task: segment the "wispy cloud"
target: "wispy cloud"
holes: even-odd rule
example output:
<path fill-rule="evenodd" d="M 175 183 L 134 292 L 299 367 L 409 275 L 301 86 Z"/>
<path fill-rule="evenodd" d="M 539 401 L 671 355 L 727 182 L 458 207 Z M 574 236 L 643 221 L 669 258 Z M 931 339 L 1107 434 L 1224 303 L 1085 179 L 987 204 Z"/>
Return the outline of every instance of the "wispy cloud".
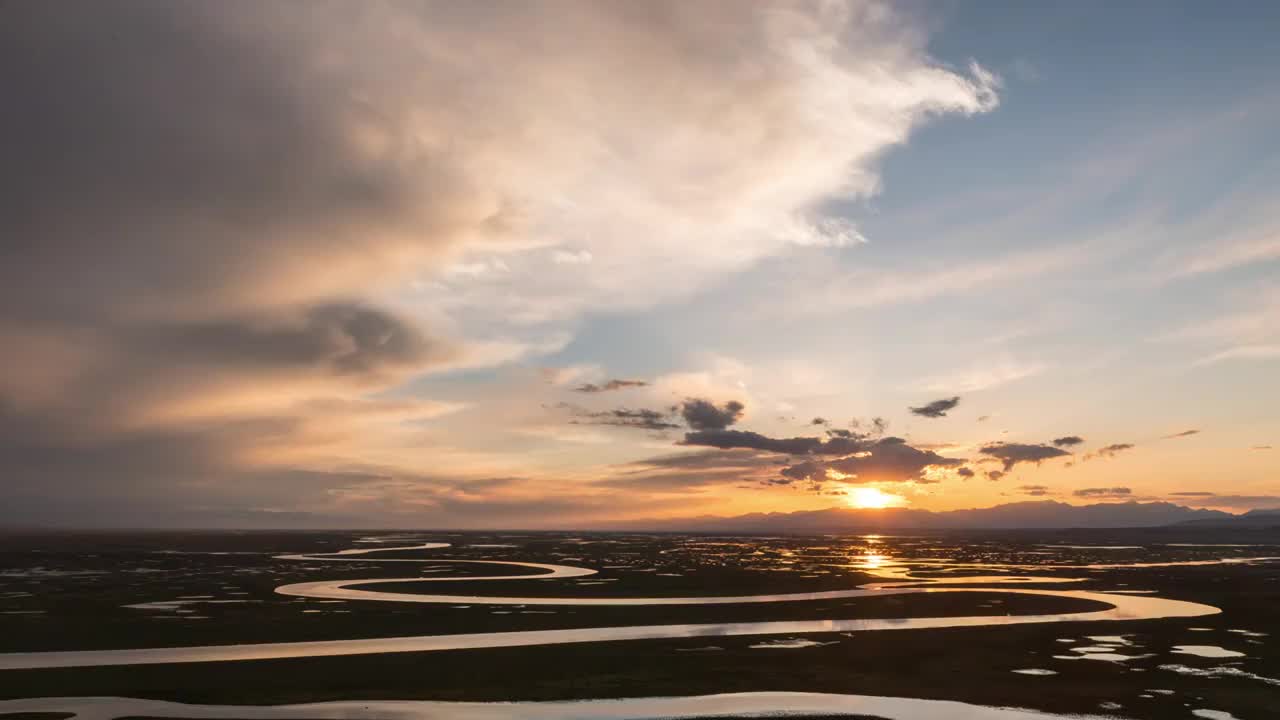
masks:
<path fill-rule="evenodd" d="M 573 391 L 583 393 L 600 393 L 632 388 L 646 387 L 649 383 L 647 381 L 627 379 L 611 379 L 601 383 L 584 383 L 573 388 Z"/>
<path fill-rule="evenodd" d="M 1006 356 L 972 364 L 970 368 L 962 369 L 931 377 L 922 381 L 921 387 L 927 391 L 941 392 L 952 391 L 968 393 L 989 389 L 1037 375 L 1048 369 L 1047 364 L 1021 362 L 1010 357 Z"/>
<path fill-rule="evenodd" d="M 1184 502 L 1200 507 L 1238 509 L 1265 509 L 1280 508 L 1280 495 L 1261 495 L 1219 494 L 1211 492 L 1176 492 L 1168 495 L 1172 497 L 1178 498 L 1180 502 Z"/>
<path fill-rule="evenodd" d="M 1085 455 L 1083 459 L 1087 461 L 1096 458 L 1102 458 L 1107 459 L 1112 458 L 1123 452 L 1133 449 L 1135 445 L 1131 443 L 1116 443 L 1101 447 L 1091 453 Z"/>
<path fill-rule="evenodd" d="M 988 290 L 993 286 L 1060 271 L 1097 259 L 1096 247 L 1088 242 L 1049 248 L 1024 251 L 982 260 L 931 268 L 927 267 L 904 270 L 891 268 L 861 269 L 827 280 L 819 287 L 806 287 L 803 294 L 806 301 L 796 309 L 820 312 L 876 307 L 904 303 L 920 302 L 946 295 L 977 290 Z"/>
<path fill-rule="evenodd" d="M 1163 277 L 1167 280 L 1174 280 L 1203 274 L 1219 272 L 1243 266 L 1280 260 L 1280 230 L 1266 232 L 1262 237 L 1251 237 L 1224 241 L 1219 237 L 1179 257 L 1170 259 Z"/>
<path fill-rule="evenodd" d="M 1100 487 L 1098 488 L 1084 488 L 1073 491 L 1073 496 L 1083 498 L 1127 498 L 1132 496 L 1132 490 L 1127 487 Z"/>
<path fill-rule="evenodd" d="M 1246 345 L 1229 348 L 1198 359 L 1193 364 L 1197 366 L 1213 365 L 1224 361 L 1269 359 L 1280 357 L 1280 344 L 1267 344 L 1265 345 Z"/>

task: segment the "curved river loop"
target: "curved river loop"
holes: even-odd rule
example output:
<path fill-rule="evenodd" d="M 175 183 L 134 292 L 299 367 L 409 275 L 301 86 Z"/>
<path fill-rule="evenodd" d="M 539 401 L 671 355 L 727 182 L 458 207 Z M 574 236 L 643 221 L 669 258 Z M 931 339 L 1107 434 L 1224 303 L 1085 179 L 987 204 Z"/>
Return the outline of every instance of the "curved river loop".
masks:
<path fill-rule="evenodd" d="M 710 623 L 605 627 L 390 637 L 384 638 L 79 651 L 0 653 L 0 670 L 140 665 L 276 659 L 702 637 L 787 635 L 811 633 L 856 632 L 1199 617 L 1221 612 L 1210 605 L 1152 596 L 1093 591 L 1015 587 L 1010 585 L 1073 583 L 1083 578 L 992 575 L 948 577 L 912 577 L 910 566 L 1034 570 L 1037 566 L 914 561 L 896 562 L 877 559 L 850 566 L 880 579 L 851 589 L 737 596 L 631 597 L 529 597 L 513 595 L 426 594 L 365 589 L 369 585 L 532 580 L 583 577 L 596 574 L 594 569 L 565 565 L 497 560 L 370 557 L 382 553 L 446 548 L 450 543 L 425 543 L 420 545 L 353 549 L 330 553 L 279 555 L 276 559 L 304 561 L 460 564 L 538 569 L 538 574 L 324 580 L 283 585 L 274 592 L 296 597 L 405 603 L 552 606 L 638 606 L 773 603 L 932 593 L 992 592 L 1072 598 L 1105 604 L 1107 609 L 1074 613 Z M 724 716 L 750 714 L 872 715 L 888 718 L 965 718 L 973 720 L 1019 720 L 1052 717 L 1035 711 L 979 706 L 947 701 L 815 693 L 739 693 L 681 698 L 643 698 L 562 702 L 480 703 L 417 701 L 365 701 L 255 707 L 194 705 L 122 698 L 43 698 L 0 702 L 0 712 L 69 712 L 87 720 L 126 716 L 260 720 L 307 718 L 314 720 L 442 717 L 493 720 L 512 718 L 611 718 Z M 1161 567 L 1269 561 L 1280 558 L 1262 557 L 1156 563 L 1049 566 L 1055 568 Z"/>

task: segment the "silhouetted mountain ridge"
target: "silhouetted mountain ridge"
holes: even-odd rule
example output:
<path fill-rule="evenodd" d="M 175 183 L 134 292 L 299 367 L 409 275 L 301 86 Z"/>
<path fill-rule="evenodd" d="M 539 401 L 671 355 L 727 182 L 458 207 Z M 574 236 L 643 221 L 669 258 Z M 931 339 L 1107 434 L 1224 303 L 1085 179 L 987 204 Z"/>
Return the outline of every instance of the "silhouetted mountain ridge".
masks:
<path fill-rule="evenodd" d="M 1128 502 L 1075 505 L 1050 500 L 1009 503 L 991 507 L 937 512 L 910 508 L 865 509 L 835 508 L 811 511 L 756 513 L 727 517 L 714 516 L 629 522 L 626 527 L 632 529 L 683 531 L 769 532 L 792 533 L 900 530 L 973 529 L 1129 528 L 1190 524 L 1233 522 L 1254 514 L 1239 515 L 1213 510 L 1191 508 L 1167 502 Z M 1280 524 L 1280 513 L 1275 518 Z"/>
<path fill-rule="evenodd" d="M 1181 527 L 1237 529 L 1257 529 L 1280 528 L 1280 509 L 1255 509 L 1240 515 L 1230 515 L 1226 517 L 1201 518 L 1191 519 L 1177 523 Z"/>

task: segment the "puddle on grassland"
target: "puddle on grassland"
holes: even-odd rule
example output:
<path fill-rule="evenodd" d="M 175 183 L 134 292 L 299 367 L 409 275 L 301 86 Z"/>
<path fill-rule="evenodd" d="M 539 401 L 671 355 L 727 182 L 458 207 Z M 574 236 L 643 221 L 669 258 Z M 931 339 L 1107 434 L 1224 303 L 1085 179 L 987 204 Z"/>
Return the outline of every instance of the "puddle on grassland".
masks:
<path fill-rule="evenodd" d="M 1173 653 L 1191 655 L 1208 658 L 1228 658 L 1245 657 L 1245 653 L 1227 649 L 1218 646 L 1196 645 L 1180 645 L 1174 646 Z"/>

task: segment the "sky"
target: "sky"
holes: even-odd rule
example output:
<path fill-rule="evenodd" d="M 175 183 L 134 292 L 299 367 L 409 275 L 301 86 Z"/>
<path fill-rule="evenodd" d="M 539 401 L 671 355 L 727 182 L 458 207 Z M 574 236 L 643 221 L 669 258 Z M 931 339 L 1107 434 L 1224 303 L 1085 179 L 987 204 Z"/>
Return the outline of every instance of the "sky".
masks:
<path fill-rule="evenodd" d="M 656 518 L 890 505 L 940 511 L 1024 501 L 1162 501 L 1235 512 L 1280 506 L 1280 149 L 1273 130 L 1280 122 L 1280 7 L 1268 3 L 774 2 L 225 2 L 111 0 L 89 4 L 11 2 L 0 5 L 0 132 L 5 139 L 0 174 L 0 524 L 89 526 L 577 528 Z"/>

